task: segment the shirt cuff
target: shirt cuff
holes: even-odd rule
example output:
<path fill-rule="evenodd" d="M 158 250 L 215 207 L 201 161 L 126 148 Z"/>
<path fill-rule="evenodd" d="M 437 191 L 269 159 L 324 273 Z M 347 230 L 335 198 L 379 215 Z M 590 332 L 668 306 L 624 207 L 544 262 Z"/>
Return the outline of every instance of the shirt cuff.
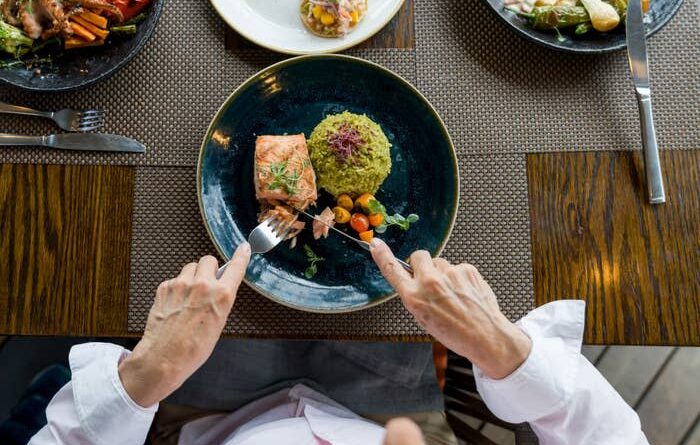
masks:
<path fill-rule="evenodd" d="M 489 379 L 474 365 L 474 373 L 479 394 L 492 412 L 501 419 L 513 423 L 531 422 L 552 413 L 568 402 L 573 395 L 585 320 L 585 301 L 564 300 L 550 303 L 534 310 L 516 324 L 532 339 L 532 346 L 529 356 L 522 365 L 506 378 L 499 380 Z"/>
<path fill-rule="evenodd" d="M 134 402 L 124 388 L 118 374 L 118 365 L 131 352 L 119 346 L 105 343 L 87 343 L 72 347 L 69 357 L 74 393 L 74 402 L 82 427 L 96 444 L 106 443 L 113 444 L 144 443 L 159 404 L 144 408 Z M 130 426 L 125 430 L 124 425 Z"/>

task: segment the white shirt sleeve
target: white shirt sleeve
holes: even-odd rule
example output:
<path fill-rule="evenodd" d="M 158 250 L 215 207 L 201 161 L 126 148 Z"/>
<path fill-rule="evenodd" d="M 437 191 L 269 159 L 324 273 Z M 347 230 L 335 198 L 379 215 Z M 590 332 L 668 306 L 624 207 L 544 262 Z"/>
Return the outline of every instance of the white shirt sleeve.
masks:
<path fill-rule="evenodd" d="M 542 445 L 567 444 L 640 445 L 649 444 L 641 428 L 638 416 L 599 372 L 580 352 L 585 320 L 585 302 L 568 300 L 549 303 L 534 310 L 517 323 L 532 340 L 532 349 L 529 356 L 521 366 L 509 376 L 501 380 L 492 380 L 484 376 L 478 368 L 474 366 L 477 388 L 485 403 L 494 414 L 507 422 L 518 423 L 529 422 Z"/>
<path fill-rule="evenodd" d="M 72 380 L 57 393 L 48 405 L 46 413 L 48 424 L 31 439 L 29 445 L 46 445 L 50 444 L 71 445 L 140 445 L 144 443 L 158 405 L 143 409 L 133 401 L 123 387 L 118 374 L 118 365 L 130 352 L 117 345 L 102 343 L 88 343 L 72 347 L 69 358 Z"/>

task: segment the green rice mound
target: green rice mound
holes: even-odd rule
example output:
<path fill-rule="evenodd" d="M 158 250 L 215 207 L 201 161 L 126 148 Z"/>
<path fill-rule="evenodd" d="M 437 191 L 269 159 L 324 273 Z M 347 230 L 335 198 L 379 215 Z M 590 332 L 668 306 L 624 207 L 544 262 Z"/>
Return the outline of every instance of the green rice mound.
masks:
<path fill-rule="evenodd" d="M 310 158 L 316 174 L 318 187 L 324 189 L 335 197 L 345 193 L 355 198 L 364 193 L 375 193 L 391 172 L 390 143 L 379 125 L 364 115 L 358 115 L 346 111 L 340 114 L 328 116 L 316 126 L 307 142 L 310 154 Z M 361 139 L 361 143 L 354 145 L 355 149 L 350 156 L 344 159 L 329 143 L 329 136 L 336 134 L 343 128 L 353 128 Z"/>

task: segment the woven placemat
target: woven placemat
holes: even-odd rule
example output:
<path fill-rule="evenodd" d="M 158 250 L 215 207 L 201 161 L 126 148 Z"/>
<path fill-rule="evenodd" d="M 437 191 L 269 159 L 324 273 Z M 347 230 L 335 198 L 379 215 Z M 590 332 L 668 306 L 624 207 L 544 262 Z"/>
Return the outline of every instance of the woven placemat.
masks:
<path fill-rule="evenodd" d="M 510 32 L 483 1 L 462 2 L 451 0 L 416 1 L 417 85 L 435 104 L 461 149 L 471 153 L 560 151 L 571 150 L 618 150 L 641 149 L 638 113 L 625 50 L 598 56 L 571 55 L 545 49 Z M 662 149 L 700 149 L 700 102 L 698 91 L 700 67 L 700 42 L 697 2 L 685 1 L 677 15 L 660 31 L 649 39 L 649 54 L 655 118 L 659 144 Z"/>
<path fill-rule="evenodd" d="M 498 296 L 501 307 L 509 318 L 516 320 L 532 308 L 532 284 L 530 260 L 528 206 L 524 155 L 511 154 L 485 157 L 480 155 L 463 157 L 460 162 L 463 185 L 459 213 L 452 238 L 444 253 L 444 257 L 455 262 L 469 261 L 480 269 Z M 216 254 L 204 228 L 196 199 L 195 169 L 191 167 L 171 167 L 167 168 L 137 168 L 134 211 L 129 313 L 129 331 L 142 332 L 157 287 L 160 282 L 176 275 L 183 265 L 205 254 Z M 383 338 L 428 338 L 397 300 L 357 313 L 345 315 L 322 315 L 301 312 L 279 305 L 243 286 L 225 332 L 232 335 L 247 336 L 378 339 Z"/>

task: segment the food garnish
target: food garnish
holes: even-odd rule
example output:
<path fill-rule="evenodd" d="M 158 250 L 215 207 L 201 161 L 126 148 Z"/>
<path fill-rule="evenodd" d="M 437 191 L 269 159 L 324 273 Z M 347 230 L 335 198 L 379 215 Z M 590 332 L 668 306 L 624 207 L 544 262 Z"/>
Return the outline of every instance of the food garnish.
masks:
<path fill-rule="evenodd" d="M 359 233 L 364 232 L 368 230 L 370 225 L 369 220 L 367 216 L 361 213 L 355 213 L 351 216 L 350 223 L 352 229 Z"/>
<path fill-rule="evenodd" d="M 333 208 L 333 212 L 335 216 L 335 221 L 339 224 L 344 224 L 350 221 L 351 215 L 349 211 L 345 208 L 343 207 L 337 206 Z"/>
<path fill-rule="evenodd" d="M 359 233 L 359 239 L 368 243 L 371 242 L 374 237 L 374 232 L 373 230 L 370 230 Z"/>
<path fill-rule="evenodd" d="M 345 209 L 349 211 L 353 209 L 354 205 L 352 198 L 349 195 L 345 194 L 341 194 L 337 199 L 337 205 L 340 207 Z"/>
<path fill-rule="evenodd" d="M 369 193 L 364 193 L 358 197 L 355 201 L 355 207 L 362 210 L 366 212 L 369 210 L 369 201 L 375 199 L 373 195 Z"/>
<path fill-rule="evenodd" d="M 298 171 L 294 170 L 290 172 L 287 170 L 288 166 L 288 161 L 271 163 L 269 167 L 272 180 L 268 185 L 268 190 L 276 190 L 282 188 L 284 188 L 290 197 L 297 193 L 297 185 L 301 177 Z"/>
<path fill-rule="evenodd" d="M 305 252 L 309 264 L 307 268 L 304 273 L 304 275 L 307 279 L 311 279 L 316 275 L 317 271 L 317 263 L 325 261 L 325 258 L 318 256 L 312 249 L 308 244 L 304 244 L 303 248 Z"/>
<path fill-rule="evenodd" d="M 346 123 L 340 125 L 338 129 L 334 132 L 330 132 L 327 137 L 327 141 L 330 148 L 334 151 L 336 156 L 341 163 L 346 163 L 353 160 L 353 156 L 361 147 L 365 142 L 357 129 Z"/>
<path fill-rule="evenodd" d="M 396 226 L 405 231 L 409 229 L 411 224 L 415 223 L 419 220 L 419 216 L 415 214 L 409 214 L 406 218 L 396 212 L 393 216 L 387 214 L 385 207 L 375 199 L 369 201 L 369 209 L 372 214 L 381 214 L 384 216 L 384 220 L 382 224 L 375 228 L 376 233 L 385 233 L 388 227 Z"/>

